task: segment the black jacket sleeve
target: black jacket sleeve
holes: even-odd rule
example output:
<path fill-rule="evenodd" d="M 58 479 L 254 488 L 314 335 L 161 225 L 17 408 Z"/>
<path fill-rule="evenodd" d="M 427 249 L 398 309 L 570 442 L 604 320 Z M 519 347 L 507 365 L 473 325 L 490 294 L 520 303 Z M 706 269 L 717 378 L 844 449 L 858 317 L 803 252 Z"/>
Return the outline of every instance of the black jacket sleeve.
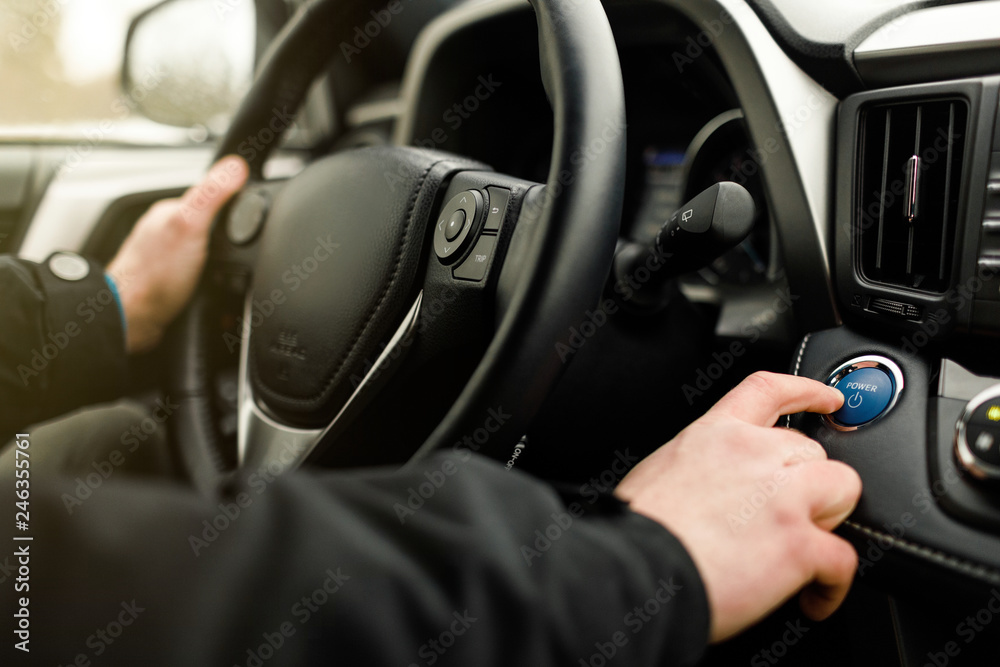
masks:
<path fill-rule="evenodd" d="M 0 255 L 0 291 L 2 327 L 0 331 L 0 443 L 8 441 L 16 430 L 83 405 L 115 399 L 123 389 L 126 373 L 126 355 L 120 311 L 114 295 L 105 280 L 102 268 L 91 261 L 89 274 L 81 280 L 67 281 L 56 277 L 47 266 Z"/>
<path fill-rule="evenodd" d="M 705 591 L 692 561 L 680 543 L 663 527 L 586 486 L 567 496 L 533 478 L 465 452 L 441 454 L 399 471 L 280 474 L 276 469 L 251 471 L 244 483 L 209 501 L 177 486 L 134 485 L 112 477 L 79 503 L 67 501 L 84 481 L 78 479 L 32 487 L 30 531 L 19 533 L 8 519 L 0 532 L 5 554 L 22 547 L 29 550 L 25 589 L 13 591 L 19 562 L 10 559 L 0 603 L 0 625 L 16 624 L 23 596 L 30 614 L 30 660 L 3 664 L 100 664 L 270 667 L 274 665 L 465 666 L 690 665 L 700 657 L 708 639 L 709 617 Z M 13 645 L 22 639 L 4 626 L 4 653 L 27 659 Z M 11 542 L 11 535 L 33 535 L 31 542 Z"/>

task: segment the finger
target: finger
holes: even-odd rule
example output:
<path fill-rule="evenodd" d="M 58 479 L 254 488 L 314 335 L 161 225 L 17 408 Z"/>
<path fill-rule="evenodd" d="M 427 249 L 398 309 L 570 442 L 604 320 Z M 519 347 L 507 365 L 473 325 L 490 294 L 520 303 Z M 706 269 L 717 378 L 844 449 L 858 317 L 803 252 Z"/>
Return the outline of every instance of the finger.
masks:
<path fill-rule="evenodd" d="M 800 594 L 800 606 L 807 617 L 814 620 L 822 620 L 828 617 L 840 606 L 847 594 L 857 568 L 858 558 L 854 548 L 846 541 L 830 533 L 818 532 L 812 543 L 812 554 L 815 564 L 815 578 Z"/>
<path fill-rule="evenodd" d="M 812 521 L 820 528 L 827 531 L 832 530 L 846 519 L 853 511 L 859 500 L 862 488 L 860 476 L 853 468 L 839 461 L 816 461 L 804 463 L 794 472 L 806 495 L 806 501 Z"/>
<path fill-rule="evenodd" d="M 826 450 L 814 440 L 795 430 L 776 427 L 767 429 L 769 439 L 779 444 L 783 453 L 782 463 L 786 466 L 794 465 L 814 461 L 823 461 L 827 459 Z"/>
<path fill-rule="evenodd" d="M 838 390 L 811 379 L 797 376 L 764 372 L 757 372 L 748 377 L 713 406 L 708 414 L 723 414 L 761 426 L 772 426 L 781 415 L 806 411 L 827 414 L 838 410 L 843 402 L 843 394 Z"/>
<path fill-rule="evenodd" d="M 223 205 L 244 186 L 249 174 L 249 168 L 242 158 L 230 155 L 215 163 L 200 183 L 187 190 L 181 199 L 181 211 L 185 220 L 197 225 L 209 225 Z"/>

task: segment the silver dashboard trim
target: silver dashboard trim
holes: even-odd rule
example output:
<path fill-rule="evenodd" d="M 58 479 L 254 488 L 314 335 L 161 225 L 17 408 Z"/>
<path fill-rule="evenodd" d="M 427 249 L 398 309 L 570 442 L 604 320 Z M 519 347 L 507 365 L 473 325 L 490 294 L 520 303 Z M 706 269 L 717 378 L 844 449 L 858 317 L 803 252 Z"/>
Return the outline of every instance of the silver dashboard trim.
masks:
<path fill-rule="evenodd" d="M 21 258 L 40 262 L 57 250 L 81 251 L 104 213 L 117 199 L 138 193 L 186 188 L 201 177 L 212 155 L 212 148 L 182 149 L 117 149 L 99 150 L 88 147 L 88 155 L 79 154 L 80 162 L 75 168 L 69 168 L 73 147 L 67 147 L 65 158 L 58 168 L 40 203 L 18 253 Z"/>
<path fill-rule="evenodd" d="M 91 149 L 73 169 L 65 157 L 60 164 L 39 205 L 18 252 L 20 258 L 42 263 L 52 253 L 59 250 L 81 252 L 104 214 L 113 203 L 121 198 L 138 194 L 172 190 L 182 190 L 197 182 L 203 177 L 215 151 L 214 147 L 180 148 Z M 268 179 L 290 178 L 306 166 L 303 156 L 288 153 L 276 155 L 266 164 L 264 176 Z M 72 154 L 74 147 L 66 147 L 66 155 Z"/>
<path fill-rule="evenodd" d="M 906 13 L 883 25 L 861 42 L 854 50 L 855 60 L 877 59 L 888 56 L 905 56 L 917 51 L 925 53 L 942 51 L 969 50 L 1000 47 L 1000 0 L 992 0 L 925 8 Z"/>

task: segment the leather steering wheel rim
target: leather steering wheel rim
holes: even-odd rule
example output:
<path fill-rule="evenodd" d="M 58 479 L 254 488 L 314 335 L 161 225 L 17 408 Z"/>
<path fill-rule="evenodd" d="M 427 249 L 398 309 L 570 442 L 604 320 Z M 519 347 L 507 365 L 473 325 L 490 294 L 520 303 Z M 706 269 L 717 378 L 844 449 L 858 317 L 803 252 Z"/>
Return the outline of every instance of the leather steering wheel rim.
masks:
<path fill-rule="evenodd" d="M 522 236 L 522 271 L 483 358 L 450 410 L 415 455 L 419 457 L 458 442 L 481 427 L 487 411 L 501 409 L 509 416 L 479 449 L 481 453 L 505 460 L 566 366 L 555 348 L 598 302 L 611 267 L 618 234 L 625 179 L 625 111 L 623 86 L 616 45 L 600 0 L 530 0 L 537 17 L 542 79 L 554 113 L 554 143 L 546 187 L 532 190 L 534 217 L 519 221 L 514 243 Z M 338 40 L 326 30 L 329 25 L 344 30 L 358 23 L 368 6 L 366 0 L 315 0 L 304 5 L 281 31 L 261 63 L 254 85 L 245 98 L 216 154 L 245 153 L 253 176 L 261 179 L 264 162 L 278 143 L 277 137 L 262 149 L 246 155 L 244 140 L 267 126 L 275 108 L 297 110 L 312 83 L 337 49 Z M 180 320 L 171 390 L 181 404 L 174 427 L 175 440 L 198 487 L 210 487 L 222 465 L 211 415 L 209 377 L 203 328 L 205 301 L 201 293 Z"/>

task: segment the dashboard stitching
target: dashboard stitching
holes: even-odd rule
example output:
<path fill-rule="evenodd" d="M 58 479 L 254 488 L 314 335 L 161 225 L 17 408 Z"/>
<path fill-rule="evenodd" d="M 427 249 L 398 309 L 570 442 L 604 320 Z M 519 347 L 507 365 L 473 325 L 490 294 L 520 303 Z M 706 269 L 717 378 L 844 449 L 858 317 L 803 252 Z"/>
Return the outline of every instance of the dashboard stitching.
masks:
<path fill-rule="evenodd" d="M 1000 572 L 987 566 L 970 562 L 923 545 L 910 542 L 852 521 L 845 521 L 844 524 L 862 533 L 880 540 L 884 539 L 894 546 L 898 546 L 911 553 L 948 566 L 972 576 L 988 579 L 993 583 L 1000 582 Z"/>
<path fill-rule="evenodd" d="M 808 342 L 812 334 L 808 332 L 804 337 L 800 346 L 793 372 L 793 375 L 798 375 Z M 791 419 L 792 415 L 786 415 L 786 426 L 790 428 L 791 426 Z"/>

